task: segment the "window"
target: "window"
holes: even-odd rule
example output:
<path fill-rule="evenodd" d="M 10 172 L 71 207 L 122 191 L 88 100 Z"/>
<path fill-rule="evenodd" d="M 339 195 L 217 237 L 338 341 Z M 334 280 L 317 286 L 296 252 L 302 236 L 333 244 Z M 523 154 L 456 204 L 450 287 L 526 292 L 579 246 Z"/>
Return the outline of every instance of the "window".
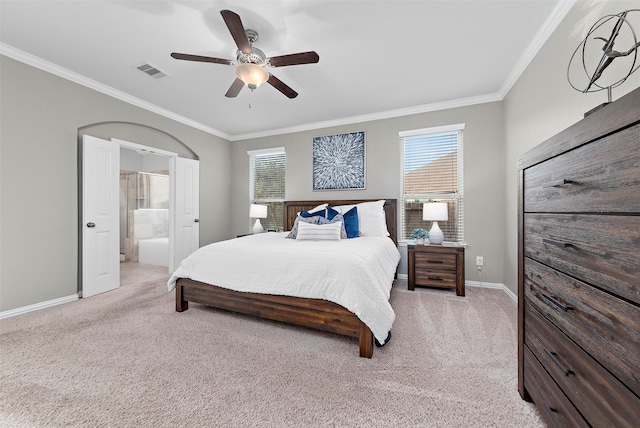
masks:
<path fill-rule="evenodd" d="M 464 207 L 463 188 L 463 134 L 464 124 L 400 132 L 403 159 L 402 172 L 401 238 L 402 239 L 411 239 L 410 234 L 416 228 L 430 229 L 432 223 L 422 220 L 422 207 L 424 202 L 433 201 L 448 203 L 448 221 L 438 223 L 445 236 L 445 240 L 462 243 L 464 239 L 463 220 Z"/>
<path fill-rule="evenodd" d="M 268 218 L 260 220 L 265 230 L 273 229 L 280 230 L 284 230 L 283 219 L 283 204 L 285 197 L 285 172 L 286 156 L 284 148 L 278 148 L 249 151 L 250 161 L 250 178 L 249 182 L 250 188 L 250 203 L 263 204 L 268 206 Z M 256 220 L 250 218 L 250 229 Z"/>

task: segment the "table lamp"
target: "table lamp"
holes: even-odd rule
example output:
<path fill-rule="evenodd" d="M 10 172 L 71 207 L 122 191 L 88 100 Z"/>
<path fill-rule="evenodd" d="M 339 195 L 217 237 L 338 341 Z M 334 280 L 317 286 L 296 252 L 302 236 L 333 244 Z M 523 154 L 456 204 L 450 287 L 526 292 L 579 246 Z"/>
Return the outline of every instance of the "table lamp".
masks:
<path fill-rule="evenodd" d="M 251 204 L 250 209 L 250 218 L 256 218 L 256 220 L 251 233 L 262 233 L 264 230 L 262 224 L 261 226 L 260 218 L 267 218 L 268 213 L 268 209 L 267 205 Z"/>
<path fill-rule="evenodd" d="M 428 202 L 423 204 L 423 220 L 428 221 L 433 221 L 432 227 L 429 233 L 429 242 L 432 244 L 441 244 L 444 240 L 444 235 L 440 228 L 439 229 L 438 221 L 448 221 L 448 210 L 447 203 L 443 202 Z"/>

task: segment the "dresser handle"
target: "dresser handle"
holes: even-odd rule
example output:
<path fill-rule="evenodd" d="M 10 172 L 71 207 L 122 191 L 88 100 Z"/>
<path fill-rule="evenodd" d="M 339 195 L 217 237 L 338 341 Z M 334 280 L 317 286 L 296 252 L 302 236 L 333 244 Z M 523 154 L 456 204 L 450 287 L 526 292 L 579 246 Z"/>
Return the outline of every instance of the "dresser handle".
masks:
<path fill-rule="evenodd" d="M 542 186 L 543 188 L 558 187 L 569 184 L 573 184 L 576 183 L 572 180 L 566 179 L 561 179 L 563 180 L 559 180 L 547 183 Z"/>
<path fill-rule="evenodd" d="M 557 409 L 546 403 L 545 402 L 545 407 L 550 414 L 554 421 L 557 427 L 558 426 L 562 426 L 557 418 L 556 414 L 558 413 Z"/>
<path fill-rule="evenodd" d="M 571 306 L 564 305 L 553 297 L 543 293 L 543 297 L 558 307 L 566 312 L 573 309 Z"/>
<path fill-rule="evenodd" d="M 566 375 L 564 376 L 569 376 L 570 374 L 574 374 L 574 372 L 569 369 L 562 364 L 557 357 L 557 356 L 556 352 L 549 350 L 545 348 L 545 352 L 549 355 L 554 362 L 561 370 Z"/>
<path fill-rule="evenodd" d="M 543 243 L 546 244 L 552 245 L 565 248 L 575 248 L 575 244 L 565 242 L 561 242 L 545 238 L 543 238 Z"/>
<path fill-rule="evenodd" d="M 437 281 L 443 281 L 443 278 L 439 277 L 428 277 L 428 280 Z"/>
<path fill-rule="evenodd" d="M 431 260 L 427 260 L 427 263 L 436 264 L 441 264 L 445 263 L 443 261 Z"/>

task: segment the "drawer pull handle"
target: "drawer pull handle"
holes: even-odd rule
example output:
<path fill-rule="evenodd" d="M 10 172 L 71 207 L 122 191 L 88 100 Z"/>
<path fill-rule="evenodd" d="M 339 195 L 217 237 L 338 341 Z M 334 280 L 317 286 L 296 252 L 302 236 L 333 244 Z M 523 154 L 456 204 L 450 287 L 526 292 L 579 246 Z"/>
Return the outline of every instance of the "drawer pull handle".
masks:
<path fill-rule="evenodd" d="M 443 281 L 443 278 L 439 277 L 428 277 L 428 280 L 435 281 Z"/>
<path fill-rule="evenodd" d="M 572 180 L 566 179 L 561 179 L 563 180 L 559 180 L 547 183 L 542 186 L 543 188 L 558 187 L 569 184 L 573 184 L 576 183 Z"/>
<path fill-rule="evenodd" d="M 569 310 L 574 309 L 570 306 L 564 305 L 553 297 L 543 293 L 542 296 L 553 304 L 566 312 Z"/>
<path fill-rule="evenodd" d="M 545 402 L 545 407 L 550 414 L 554 421 L 556 426 L 562 426 L 557 418 L 557 415 L 556 415 L 558 412 L 556 408 L 546 403 Z"/>
<path fill-rule="evenodd" d="M 433 260 L 428 260 L 427 263 L 436 264 L 442 264 L 445 262 L 441 261 Z"/>
<path fill-rule="evenodd" d="M 565 376 L 569 376 L 570 375 L 575 373 L 569 369 L 562 364 L 559 360 L 556 352 L 549 350 L 545 348 L 545 351 L 565 375 Z"/>
<path fill-rule="evenodd" d="M 543 238 L 543 243 L 546 244 L 552 245 L 564 248 L 575 248 L 575 244 L 565 242 L 561 242 L 545 238 Z"/>

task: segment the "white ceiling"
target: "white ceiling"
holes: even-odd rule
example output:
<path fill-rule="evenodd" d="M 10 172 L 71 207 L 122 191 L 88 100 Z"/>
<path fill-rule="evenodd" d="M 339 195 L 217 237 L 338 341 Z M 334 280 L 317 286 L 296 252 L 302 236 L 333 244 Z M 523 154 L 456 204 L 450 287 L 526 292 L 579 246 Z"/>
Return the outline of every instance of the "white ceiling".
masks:
<path fill-rule="evenodd" d="M 556 0 L 342 1 L 291 0 L 287 1 L 0 1 L 0 37 L 2 53 L 228 139 L 233 140 L 386 117 L 501 99 L 573 3 Z M 235 59 L 236 47 L 219 12 L 227 8 L 241 15 L 244 26 L 258 31 L 260 39 L 255 45 L 271 56 L 315 50 L 320 55 L 320 63 L 268 69 L 300 94 L 292 101 L 266 83 L 253 92 L 244 87 L 235 100 L 223 96 L 235 78 L 233 66 L 173 60 L 168 54 L 178 52 Z M 145 61 L 167 73 L 168 77 L 157 81 L 134 68 Z"/>

